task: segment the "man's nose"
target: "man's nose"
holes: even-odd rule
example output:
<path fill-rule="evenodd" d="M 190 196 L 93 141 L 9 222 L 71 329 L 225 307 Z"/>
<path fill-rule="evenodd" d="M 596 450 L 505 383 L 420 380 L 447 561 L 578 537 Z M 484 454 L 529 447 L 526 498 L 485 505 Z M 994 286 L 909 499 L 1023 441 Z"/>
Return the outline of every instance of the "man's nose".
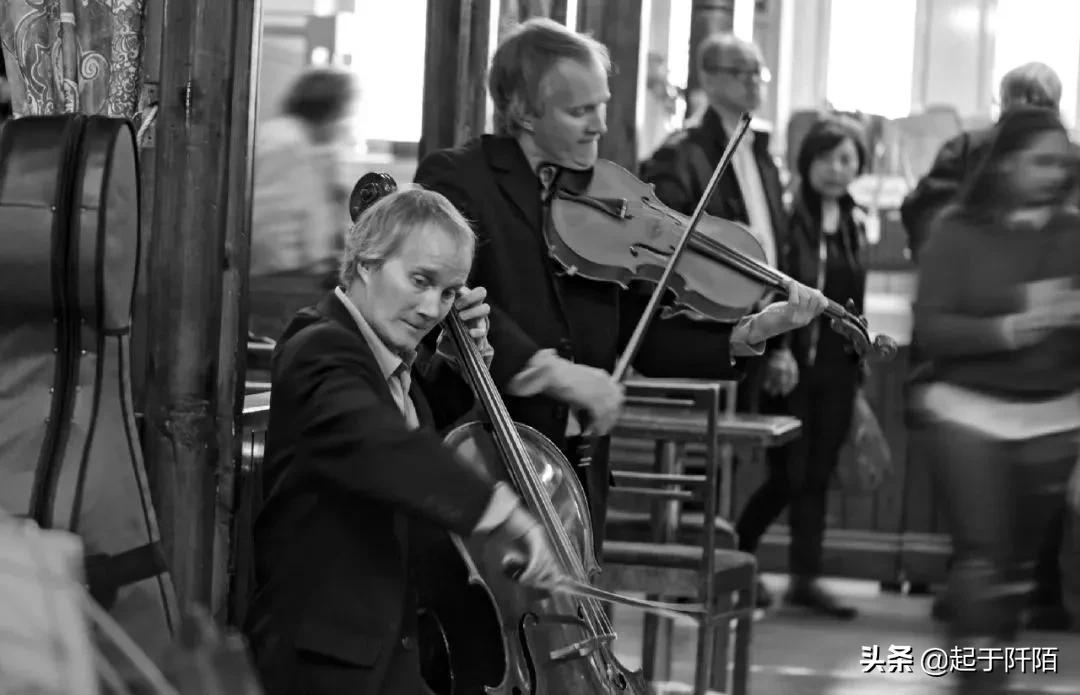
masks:
<path fill-rule="evenodd" d="M 590 125 L 591 131 L 603 136 L 607 131 L 606 118 L 606 111 L 603 109 L 597 109 L 594 114 L 592 121 Z"/>
<path fill-rule="evenodd" d="M 425 292 L 418 306 L 418 312 L 426 319 L 431 320 L 435 320 L 439 319 L 442 308 L 442 293 L 437 291 L 431 291 Z"/>

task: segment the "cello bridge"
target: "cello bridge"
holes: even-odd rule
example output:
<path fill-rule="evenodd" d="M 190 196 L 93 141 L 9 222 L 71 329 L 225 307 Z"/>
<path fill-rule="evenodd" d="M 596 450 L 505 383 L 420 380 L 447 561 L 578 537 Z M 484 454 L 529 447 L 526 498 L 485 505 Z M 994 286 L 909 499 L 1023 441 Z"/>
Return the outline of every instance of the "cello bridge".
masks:
<path fill-rule="evenodd" d="M 609 633 L 604 633 L 563 647 L 550 652 L 550 659 L 554 662 L 559 662 L 572 660 L 586 657 L 590 655 L 599 647 L 604 644 L 609 644 L 614 641 L 616 635 Z"/>

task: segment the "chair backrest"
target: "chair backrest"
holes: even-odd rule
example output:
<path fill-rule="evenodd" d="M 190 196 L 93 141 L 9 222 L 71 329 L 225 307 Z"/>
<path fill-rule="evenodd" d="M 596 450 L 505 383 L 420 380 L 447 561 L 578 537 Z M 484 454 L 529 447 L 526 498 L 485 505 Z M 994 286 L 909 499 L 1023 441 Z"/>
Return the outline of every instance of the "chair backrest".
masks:
<path fill-rule="evenodd" d="M 704 521 L 715 519 L 718 511 L 719 467 L 718 421 L 728 412 L 734 413 L 734 382 L 681 379 L 663 380 L 641 379 L 625 381 L 626 407 L 616 431 L 617 437 L 641 439 L 653 442 L 653 465 L 644 471 L 640 465 L 630 469 L 618 467 L 613 456 L 612 470 L 616 483 L 611 492 L 613 497 L 642 497 L 652 501 L 654 541 L 660 543 L 672 541 L 679 524 L 682 503 L 694 502 L 701 506 Z M 711 576 L 715 565 L 716 525 L 710 521 L 702 524 L 702 576 Z M 678 464 L 686 445 L 698 445 L 704 448 L 704 472 L 688 473 Z"/>

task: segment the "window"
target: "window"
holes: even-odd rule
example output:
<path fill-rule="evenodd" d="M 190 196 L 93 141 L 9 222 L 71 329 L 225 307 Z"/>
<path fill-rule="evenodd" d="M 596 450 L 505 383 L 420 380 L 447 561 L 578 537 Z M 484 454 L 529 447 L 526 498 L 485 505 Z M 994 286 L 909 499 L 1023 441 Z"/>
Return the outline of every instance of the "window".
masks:
<path fill-rule="evenodd" d="M 827 99 L 837 109 L 863 112 L 894 118 L 906 116 L 910 113 L 914 58 L 916 0 L 831 0 L 827 78 Z"/>
<path fill-rule="evenodd" d="M 1077 111 L 1077 88 L 1080 74 L 1080 3 L 1075 0 L 998 0 L 996 15 L 992 19 L 992 30 L 994 34 L 993 91 L 996 105 L 1000 80 L 1008 70 L 1028 62 L 1037 61 L 1045 63 L 1057 72 L 1063 84 L 1061 107 L 1063 119 L 1070 128 L 1076 125 Z"/>
<path fill-rule="evenodd" d="M 358 0 L 354 15 L 339 35 L 339 40 L 351 55 L 351 68 L 358 76 L 362 91 L 358 129 L 362 139 L 398 142 L 417 142 L 421 136 L 427 4 L 425 0 L 396 0 L 389 2 L 378 0 Z"/>

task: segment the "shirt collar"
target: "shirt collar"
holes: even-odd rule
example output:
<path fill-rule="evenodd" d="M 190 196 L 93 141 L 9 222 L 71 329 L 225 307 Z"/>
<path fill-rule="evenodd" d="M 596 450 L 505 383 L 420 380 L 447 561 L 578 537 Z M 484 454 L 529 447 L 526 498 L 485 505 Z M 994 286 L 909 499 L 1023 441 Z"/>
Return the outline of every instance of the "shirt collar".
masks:
<path fill-rule="evenodd" d="M 369 347 L 373 353 L 385 378 L 390 379 L 403 367 L 407 370 L 411 368 L 412 363 L 415 358 L 415 353 L 408 354 L 403 357 L 392 350 L 381 340 L 364 318 L 359 310 L 340 287 L 336 287 L 334 292 L 354 320 Z"/>

